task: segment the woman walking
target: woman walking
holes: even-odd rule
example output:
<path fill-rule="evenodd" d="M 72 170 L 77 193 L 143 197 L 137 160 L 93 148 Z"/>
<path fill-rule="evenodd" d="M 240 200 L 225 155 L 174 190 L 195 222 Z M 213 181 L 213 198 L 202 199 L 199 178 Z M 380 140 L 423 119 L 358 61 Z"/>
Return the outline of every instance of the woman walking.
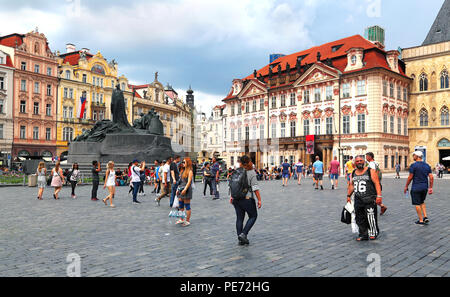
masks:
<path fill-rule="evenodd" d="M 114 163 L 115 162 L 111 161 L 107 163 L 106 179 L 105 177 L 104 189 L 108 187 L 109 194 L 106 198 L 102 200 L 106 206 L 107 204 L 107 200 L 111 201 L 110 202 L 110 207 L 114 208 L 115 206 L 113 203 L 113 199 L 115 194 L 116 180 L 116 176 L 114 168 Z"/>
<path fill-rule="evenodd" d="M 209 186 L 210 196 L 214 195 L 213 194 L 212 185 L 212 177 L 213 179 L 211 172 L 210 163 L 208 162 L 206 162 L 204 166 L 203 173 L 204 188 L 203 193 L 204 198 L 206 198 L 206 192 L 207 186 Z"/>
<path fill-rule="evenodd" d="M 55 168 L 53 168 L 51 173 L 52 177 L 51 186 L 54 187 L 54 192 L 53 196 L 55 200 L 59 200 L 58 195 L 61 190 L 63 185 L 65 181 L 63 174 L 63 170 L 60 167 L 60 161 L 57 161 L 55 165 Z"/>
<path fill-rule="evenodd" d="M 46 184 L 46 177 L 47 171 L 45 167 L 45 163 L 44 162 L 40 162 L 37 169 L 37 185 L 39 190 L 38 191 L 38 195 L 37 199 L 39 200 L 43 200 L 42 198 L 43 194 Z"/>
<path fill-rule="evenodd" d="M 261 207 L 261 198 L 259 188 L 256 177 L 256 173 L 253 169 L 253 164 L 248 156 L 244 155 L 239 160 L 240 166 L 246 171 L 248 186 L 249 184 L 249 190 L 245 198 L 235 199 L 232 197 L 230 197 L 230 203 L 234 206 L 236 213 L 236 229 L 238 237 L 239 245 L 249 244 L 247 237 L 250 230 L 253 226 L 256 221 L 257 217 L 257 208 L 260 209 Z M 244 228 L 243 224 L 246 212 L 249 217 Z M 256 205 L 254 195 L 256 195 L 258 202 L 257 206 Z"/>
<path fill-rule="evenodd" d="M 80 172 L 78 163 L 74 163 L 72 167 L 72 171 L 71 171 L 69 179 L 71 186 L 72 191 L 71 196 L 74 200 L 76 198 L 75 191 L 78 181 L 80 177 Z"/>
<path fill-rule="evenodd" d="M 179 209 L 183 212 L 186 208 L 186 221 L 182 218 L 175 223 L 180 224 L 185 227 L 190 225 L 191 212 L 191 208 L 190 204 L 192 199 L 192 195 L 193 193 L 192 189 L 193 175 L 194 177 L 192 163 L 191 158 L 185 157 L 182 163 L 183 167 L 182 171 L 180 175 L 179 185 L 177 191 L 177 195 L 179 198 Z"/>

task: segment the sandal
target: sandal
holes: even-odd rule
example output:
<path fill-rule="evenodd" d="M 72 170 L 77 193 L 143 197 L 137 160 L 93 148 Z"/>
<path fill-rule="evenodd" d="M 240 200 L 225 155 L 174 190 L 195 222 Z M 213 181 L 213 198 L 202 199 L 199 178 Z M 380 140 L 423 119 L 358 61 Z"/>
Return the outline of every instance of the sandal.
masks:
<path fill-rule="evenodd" d="M 182 226 L 185 227 L 190 225 L 190 222 L 186 221 L 184 222 L 183 222 Z"/>
<path fill-rule="evenodd" d="M 366 241 L 369 239 L 365 237 L 358 237 L 357 239 L 356 237 L 356 241 Z"/>
<path fill-rule="evenodd" d="M 103 201 L 106 206 L 107 204 L 106 199 L 101 200 Z"/>
<path fill-rule="evenodd" d="M 184 220 L 180 219 L 174 224 L 183 224 L 184 222 Z"/>

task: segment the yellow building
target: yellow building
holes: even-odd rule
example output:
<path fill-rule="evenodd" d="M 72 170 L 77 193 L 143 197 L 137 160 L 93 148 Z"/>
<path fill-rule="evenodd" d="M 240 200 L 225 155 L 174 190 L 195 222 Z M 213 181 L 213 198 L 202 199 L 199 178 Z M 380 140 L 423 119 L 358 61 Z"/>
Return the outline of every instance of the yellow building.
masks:
<path fill-rule="evenodd" d="M 449 79 L 450 65 L 450 31 L 441 29 L 450 27 L 450 22 L 448 18 L 450 11 L 450 1 L 447 0 L 442 7 L 424 43 L 420 46 L 404 49 L 401 53 L 406 64 L 407 74 L 414 80 L 411 86 L 410 99 L 409 131 L 410 141 L 410 151 L 421 150 L 425 152 L 426 162 L 434 169 L 437 163 L 441 163 L 448 168 L 450 167 L 450 161 L 443 160 L 443 158 L 450 156 L 450 126 L 449 119 L 450 97 Z"/>
<path fill-rule="evenodd" d="M 76 50 L 74 45 L 68 44 L 66 53 L 58 55 L 58 71 L 59 83 L 58 88 L 57 121 L 57 156 L 66 155 L 68 150 L 68 143 L 77 136 L 87 130 L 92 128 L 96 121 L 106 119 L 111 119 L 110 107 L 112 92 L 118 83 L 122 91 L 123 89 L 127 108 L 128 121 L 132 124 L 132 108 L 133 94 L 128 85 L 128 80 L 123 76 L 118 76 L 118 64 L 113 60 L 109 63 L 99 52 L 95 55 L 91 54 L 88 49 Z M 82 98 L 85 98 L 84 113 L 82 113 Z"/>

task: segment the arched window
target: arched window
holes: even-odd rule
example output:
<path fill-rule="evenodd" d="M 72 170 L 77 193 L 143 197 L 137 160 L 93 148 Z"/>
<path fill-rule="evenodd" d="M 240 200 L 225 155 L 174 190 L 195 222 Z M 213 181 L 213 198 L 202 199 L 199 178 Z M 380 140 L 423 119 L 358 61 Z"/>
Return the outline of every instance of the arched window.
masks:
<path fill-rule="evenodd" d="M 420 125 L 421 127 L 425 127 L 428 126 L 428 114 L 427 110 L 423 109 L 420 112 L 419 116 L 420 118 Z"/>
<path fill-rule="evenodd" d="M 73 137 L 73 128 L 68 127 L 64 127 L 66 128 L 63 128 L 63 140 L 66 141 L 72 141 Z"/>
<path fill-rule="evenodd" d="M 445 106 L 441 108 L 441 126 L 449 126 L 450 122 L 449 121 L 449 110 L 447 106 Z"/>
<path fill-rule="evenodd" d="M 449 78 L 447 70 L 443 70 L 441 73 L 440 81 L 441 83 L 441 89 L 444 89 L 449 88 Z"/>
<path fill-rule="evenodd" d="M 70 79 L 71 77 L 71 75 L 70 70 L 66 70 L 65 73 L 65 77 L 66 79 Z"/>
<path fill-rule="evenodd" d="M 420 76 L 419 87 L 421 92 L 422 91 L 427 91 L 428 89 L 428 79 L 426 74 L 424 73 L 423 72 Z"/>

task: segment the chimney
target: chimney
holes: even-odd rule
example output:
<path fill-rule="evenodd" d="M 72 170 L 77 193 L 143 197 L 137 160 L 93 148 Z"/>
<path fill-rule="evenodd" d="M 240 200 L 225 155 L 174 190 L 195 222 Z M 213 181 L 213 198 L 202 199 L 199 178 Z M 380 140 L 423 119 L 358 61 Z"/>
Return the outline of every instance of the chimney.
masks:
<path fill-rule="evenodd" d="M 75 52 L 76 48 L 74 44 L 69 43 L 67 44 L 66 45 L 66 53 L 68 53 Z"/>

